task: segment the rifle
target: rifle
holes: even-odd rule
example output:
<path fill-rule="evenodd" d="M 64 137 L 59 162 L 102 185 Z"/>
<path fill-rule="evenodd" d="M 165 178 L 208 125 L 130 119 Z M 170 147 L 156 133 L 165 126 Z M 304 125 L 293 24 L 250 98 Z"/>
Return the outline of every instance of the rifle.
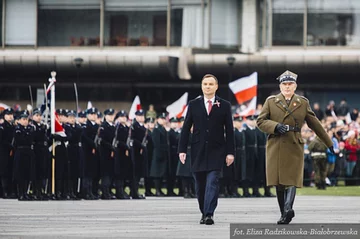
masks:
<path fill-rule="evenodd" d="M 118 131 L 120 124 L 120 122 L 118 122 L 116 126 L 114 138 L 113 137 L 112 143 L 113 151 L 111 153 L 111 157 L 114 157 L 114 152 L 118 144 L 117 135 L 118 137 Z"/>
<path fill-rule="evenodd" d="M 148 131 L 148 128 L 146 128 L 145 134 L 141 143 L 142 147 L 144 147 L 140 150 L 140 154 L 144 153 L 143 152 L 143 149 L 146 149 L 148 141 L 147 138 L 149 129 Z"/>
<path fill-rule="evenodd" d="M 126 142 L 126 146 L 127 145 L 129 149 L 133 146 L 133 139 L 131 138 L 132 130 L 132 122 L 129 128 L 128 135 Z"/>
<path fill-rule="evenodd" d="M 101 140 L 101 138 L 99 136 L 101 128 L 101 126 L 100 124 L 97 130 L 97 133 L 94 139 L 95 148 L 93 150 L 93 154 L 95 154 L 95 151 L 98 146 L 100 146 Z"/>

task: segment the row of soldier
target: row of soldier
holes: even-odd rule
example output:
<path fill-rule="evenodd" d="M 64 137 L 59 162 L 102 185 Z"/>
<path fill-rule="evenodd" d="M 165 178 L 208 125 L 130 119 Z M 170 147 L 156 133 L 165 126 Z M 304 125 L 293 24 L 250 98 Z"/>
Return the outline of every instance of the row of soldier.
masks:
<path fill-rule="evenodd" d="M 177 148 L 182 125 L 183 119 L 171 118 L 168 125 L 166 113 L 161 114 L 155 119 L 151 118 L 145 119 L 143 110 L 138 110 L 134 120 L 130 123 L 127 113 L 123 110 L 116 113 L 114 109 L 108 109 L 101 113 L 95 108 L 90 108 L 85 112 L 81 112 L 77 115 L 73 110 L 57 110 L 59 121 L 65 131 L 51 135 L 47 125 L 43 123 L 40 109 L 34 109 L 31 115 L 25 111 L 16 114 L 10 109 L 4 110 L 2 114 L 4 122 L 0 125 L 0 167 L 1 187 L 3 198 L 18 198 L 19 200 L 78 199 L 94 200 L 99 199 L 143 199 L 147 196 L 165 196 L 162 188 L 164 181 L 167 189 L 166 196 L 183 196 L 188 199 L 194 197 L 193 180 L 191 172 L 191 158 L 184 165 L 179 162 Z M 260 197 L 259 187 L 264 186 L 266 196 L 273 196 L 265 182 L 265 153 L 266 135 L 256 128 L 255 116 L 249 116 L 246 120 L 239 116 L 234 116 L 236 147 L 236 158 L 234 164 L 230 167 L 224 167 L 220 190 L 220 197 L 240 197 L 238 188 L 242 187 L 244 197 Z M 53 142 L 55 143 L 54 155 L 55 160 L 54 175 L 52 175 L 51 158 L 53 154 L 49 151 Z M 140 178 L 144 178 L 145 196 L 139 193 Z M 54 176 L 55 187 L 52 191 L 52 176 Z M 124 190 L 127 185 L 130 189 L 130 195 Z M 175 194 L 175 187 L 179 187 L 179 193 Z M 187 149 L 190 156 L 191 144 Z M 155 194 L 150 190 L 155 186 Z M 248 191 L 252 187 L 252 194 Z"/>

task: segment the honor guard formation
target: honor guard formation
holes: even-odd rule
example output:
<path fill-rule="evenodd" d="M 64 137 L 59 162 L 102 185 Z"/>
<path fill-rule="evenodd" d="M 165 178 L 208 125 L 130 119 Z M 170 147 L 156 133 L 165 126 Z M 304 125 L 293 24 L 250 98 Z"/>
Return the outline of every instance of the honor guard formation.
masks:
<path fill-rule="evenodd" d="M 173 117 L 169 119 L 167 114 L 163 113 L 157 115 L 154 111 L 148 112 L 146 119 L 144 110 L 137 110 L 133 121 L 129 120 L 127 112 L 123 110 L 117 111 L 111 108 L 107 109 L 103 112 L 94 107 L 82 112 L 64 109 L 56 109 L 58 120 L 63 129 L 60 133 L 51 134 L 49 126 L 45 121 L 41 109 L 37 108 L 31 111 L 15 111 L 10 108 L 6 109 L 1 113 L 0 136 L 0 175 L 1 181 L 0 196 L 7 199 L 30 200 L 75 200 L 144 199 L 148 196 L 181 196 L 185 198 L 196 198 L 194 186 L 194 181 L 191 171 L 191 144 L 187 147 L 188 155 L 185 165 L 179 161 L 178 150 L 178 142 L 184 118 Z M 266 135 L 256 127 L 256 115 L 245 118 L 235 114 L 233 120 L 235 128 L 236 150 L 236 157 L 233 165 L 226 167 L 225 160 L 220 182 L 220 197 L 273 197 L 265 181 L 265 153 Z M 145 191 L 144 195 L 139 192 L 139 187 L 144 187 Z M 259 191 L 260 186 L 266 190 L 263 196 Z M 52 146 L 55 141 L 55 154 L 52 153 Z M 52 158 L 55 158 L 54 170 L 52 170 Z M 242 196 L 238 191 L 242 188 Z"/>

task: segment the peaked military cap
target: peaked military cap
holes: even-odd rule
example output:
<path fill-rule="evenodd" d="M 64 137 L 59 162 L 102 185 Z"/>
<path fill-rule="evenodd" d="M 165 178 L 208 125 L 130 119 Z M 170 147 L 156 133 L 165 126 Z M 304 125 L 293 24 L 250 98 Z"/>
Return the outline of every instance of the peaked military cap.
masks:
<path fill-rule="evenodd" d="M 86 116 L 86 112 L 84 111 L 82 111 L 78 113 L 78 117 L 81 118 L 85 118 Z"/>
<path fill-rule="evenodd" d="M 120 117 L 127 117 L 127 112 L 124 110 L 119 111 L 115 116 L 115 120 L 116 119 Z"/>
<path fill-rule="evenodd" d="M 155 121 L 155 119 L 151 117 L 147 117 L 149 118 L 146 118 L 146 123 L 154 123 Z"/>
<path fill-rule="evenodd" d="M 182 115 L 179 119 L 178 117 L 178 122 L 183 122 L 185 119 Z"/>
<path fill-rule="evenodd" d="M 108 109 L 107 108 L 104 112 L 104 115 L 113 115 L 115 112 L 115 110 L 111 108 Z"/>
<path fill-rule="evenodd" d="M 180 121 L 175 117 L 172 117 L 169 121 L 172 123 L 176 123 Z"/>
<path fill-rule="evenodd" d="M 239 115 L 234 115 L 233 120 L 235 121 L 239 121 L 239 122 L 243 121 L 243 117 Z"/>
<path fill-rule="evenodd" d="M 41 115 L 41 109 L 39 108 L 35 108 L 33 111 L 33 115 L 37 114 Z"/>
<path fill-rule="evenodd" d="M 140 109 L 139 111 L 138 109 L 135 113 L 136 116 L 143 116 L 145 114 L 144 110 Z"/>
<path fill-rule="evenodd" d="M 59 108 L 61 109 L 57 109 L 56 112 L 58 115 L 62 115 L 66 116 L 66 112 L 67 113 L 65 109 Z"/>
<path fill-rule="evenodd" d="M 67 112 L 67 116 L 76 116 L 76 114 L 75 110 L 70 110 Z"/>
<path fill-rule="evenodd" d="M 257 118 L 257 116 L 255 115 L 250 115 L 246 117 L 246 119 L 251 120 L 256 120 Z"/>
<path fill-rule="evenodd" d="M 162 113 L 158 115 L 157 118 L 161 118 L 166 119 L 166 113 Z"/>
<path fill-rule="evenodd" d="M 29 116 L 29 112 L 25 110 L 24 111 L 20 111 L 18 117 L 18 119 L 24 118 L 28 118 Z"/>
<path fill-rule="evenodd" d="M 277 79 L 278 80 L 280 84 L 284 82 L 295 82 L 297 81 L 297 77 L 298 75 L 288 70 L 286 71 L 280 75 Z"/>
<path fill-rule="evenodd" d="M 97 114 L 98 110 L 97 108 L 93 107 L 88 109 L 87 109 L 86 113 L 89 114 Z"/>
<path fill-rule="evenodd" d="M 12 108 L 8 108 L 3 111 L 3 115 L 14 114 L 14 110 Z"/>
<path fill-rule="evenodd" d="M 100 118 L 104 117 L 103 116 L 102 112 L 98 111 L 97 113 L 97 117 Z"/>

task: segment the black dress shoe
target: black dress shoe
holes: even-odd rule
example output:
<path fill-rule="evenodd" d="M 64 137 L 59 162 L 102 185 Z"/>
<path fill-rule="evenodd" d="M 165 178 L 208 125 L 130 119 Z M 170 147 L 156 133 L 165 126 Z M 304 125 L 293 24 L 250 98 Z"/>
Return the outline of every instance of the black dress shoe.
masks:
<path fill-rule="evenodd" d="M 174 197 L 178 195 L 173 192 L 168 192 L 166 196 L 170 197 Z"/>
<path fill-rule="evenodd" d="M 200 220 L 200 224 L 205 224 L 205 216 L 203 214 Z"/>
<path fill-rule="evenodd" d="M 146 198 L 142 195 L 136 195 L 132 196 L 132 199 L 144 199 Z"/>
<path fill-rule="evenodd" d="M 155 196 L 155 194 L 150 191 L 151 192 L 145 192 L 145 196 Z"/>
<path fill-rule="evenodd" d="M 208 225 L 210 225 L 214 224 L 214 220 L 213 220 L 212 216 L 206 216 L 205 220 L 205 224 Z"/>

